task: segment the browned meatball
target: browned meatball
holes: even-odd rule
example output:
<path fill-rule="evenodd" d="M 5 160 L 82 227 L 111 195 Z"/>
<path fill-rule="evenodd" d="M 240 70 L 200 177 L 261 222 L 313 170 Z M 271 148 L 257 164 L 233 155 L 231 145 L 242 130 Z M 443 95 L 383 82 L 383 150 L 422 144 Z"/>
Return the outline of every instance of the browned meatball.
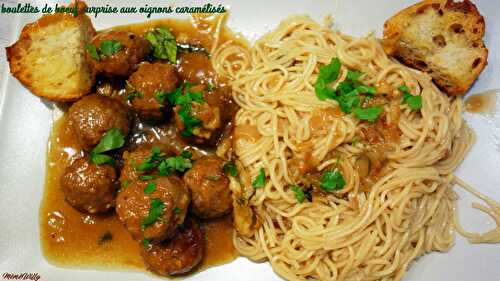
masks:
<path fill-rule="evenodd" d="M 189 82 L 193 84 L 210 83 L 214 83 L 213 79 L 216 75 L 209 58 L 205 53 L 201 52 L 180 52 L 179 55 L 179 68 L 178 66 L 179 75 L 182 79 Z"/>
<path fill-rule="evenodd" d="M 187 172 L 185 174 L 183 178 L 187 186 L 191 193 L 192 201 L 192 209 L 195 214 L 202 218 L 213 218 L 222 216 L 230 212 L 232 208 L 232 200 L 229 185 L 229 180 L 224 174 L 223 168 L 224 160 L 216 156 L 204 156 L 196 161 L 191 169 Z"/>
<path fill-rule="evenodd" d="M 116 211 L 120 219 L 125 225 L 135 239 L 140 240 L 147 239 L 154 243 L 158 243 L 172 236 L 179 225 L 183 223 L 190 201 L 189 193 L 185 186 L 184 182 L 176 176 L 167 176 L 148 181 L 143 181 L 139 180 L 131 182 L 127 187 L 122 188 L 117 197 Z M 155 217 L 152 221 L 146 222 L 152 218 L 155 209 L 160 210 L 159 215 Z M 147 186 L 151 184 L 155 185 L 153 189 Z"/>
<path fill-rule="evenodd" d="M 130 86 L 128 90 L 132 106 L 141 116 L 147 118 L 160 119 L 162 116 L 162 107 L 166 104 L 167 100 L 164 95 L 162 103 L 157 95 L 158 94 L 165 93 L 164 94 L 173 92 L 176 88 L 179 81 L 175 68 L 171 64 L 161 63 L 142 63 L 139 67 L 130 77 L 128 81 Z"/>
<path fill-rule="evenodd" d="M 90 213 L 94 213 L 105 212 L 114 206 L 115 202 L 116 186 L 116 173 L 114 168 L 110 165 L 98 165 L 90 163 L 88 157 L 84 157 L 76 160 L 73 164 L 66 168 L 60 180 L 60 184 L 63 192 L 68 203 L 78 210 Z"/>
<path fill-rule="evenodd" d="M 131 32 L 118 30 L 112 30 L 110 31 L 100 33 L 93 38 L 87 48 L 86 55 L 86 59 L 97 73 L 103 73 L 108 76 L 128 76 L 133 72 L 139 62 L 143 61 L 150 50 L 149 42 L 142 37 L 138 36 Z M 105 47 L 103 51 L 103 41 L 105 45 L 110 43 L 114 44 L 110 51 Z M 97 55 L 89 50 L 89 46 L 96 47 Z"/>
<path fill-rule="evenodd" d="M 129 131 L 130 121 L 128 117 L 128 113 L 125 107 L 117 101 L 107 97 L 93 94 L 84 97 L 72 105 L 69 110 L 69 121 L 74 130 L 76 137 L 84 149 L 89 149 L 98 144 L 100 140 L 107 131 L 112 128 L 117 128 L 125 135 L 127 135 Z"/>
<path fill-rule="evenodd" d="M 184 224 L 173 238 L 157 245 L 151 245 L 151 247 L 143 249 L 142 255 L 149 269 L 152 271 L 162 275 L 172 275 L 185 273 L 189 271 L 199 264 L 203 257 L 204 241 L 203 233 L 198 223 L 192 219 L 187 218 Z"/>

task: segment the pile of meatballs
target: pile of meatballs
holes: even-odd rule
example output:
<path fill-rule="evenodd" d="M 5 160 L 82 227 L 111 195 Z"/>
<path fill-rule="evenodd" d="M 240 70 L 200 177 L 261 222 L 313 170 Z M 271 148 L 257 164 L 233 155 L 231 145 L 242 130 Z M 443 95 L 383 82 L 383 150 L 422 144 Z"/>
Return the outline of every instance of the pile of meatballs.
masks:
<path fill-rule="evenodd" d="M 212 154 L 194 153 L 186 161 L 192 164 L 184 171 L 175 170 L 167 175 L 159 175 L 158 168 L 154 166 L 144 172 L 137 167 L 149 160 L 159 148 L 164 158 L 179 156 L 186 147 L 199 146 L 214 150 L 220 142 L 234 111 L 228 110 L 232 101 L 227 90 L 218 89 L 216 77 L 211 69 L 209 58 L 206 52 L 178 51 L 176 63 L 154 58 L 150 42 L 141 35 L 126 31 L 113 30 L 97 34 L 90 43 L 99 46 L 105 39 L 120 43 L 121 49 L 109 56 L 97 59 L 86 53 L 86 59 L 91 67 L 106 82 L 94 87 L 94 92 L 73 103 L 68 111 L 68 124 L 83 151 L 65 170 L 60 179 L 60 186 L 67 202 L 81 212 L 94 214 L 115 212 L 136 241 L 141 244 L 143 258 L 149 269 L 161 275 L 173 275 L 188 272 L 202 261 L 205 239 L 203 228 L 198 221 L 212 219 L 229 214 L 232 210 L 232 202 L 228 176 L 223 172 L 226 160 Z M 172 93 L 187 82 L 191 85 L 190 91 L 202 93 L 204 103 L 191 103 L 191 115 L 200 122 L 189 135 L 181 134 L 185 127 L 178 113 L 179 106 L 157 98 L 157 92 Z M 171 141 L 188 145 L 157 145 L 146 142 L 138 144 L 131 142 L 133 131 L 137 129 L 138 122 L 149 122 L 153 127 L 171 123 L 176 132 Z M 125 138 L 125 145 L 111 153 L 115 161 L 98 165 L 91 161 L 91 152 L 110 129 L 118 129 Z M 163 204 L 156 220 L 145 225 L 144 220 L 150 215 L 155 204 Z"/>

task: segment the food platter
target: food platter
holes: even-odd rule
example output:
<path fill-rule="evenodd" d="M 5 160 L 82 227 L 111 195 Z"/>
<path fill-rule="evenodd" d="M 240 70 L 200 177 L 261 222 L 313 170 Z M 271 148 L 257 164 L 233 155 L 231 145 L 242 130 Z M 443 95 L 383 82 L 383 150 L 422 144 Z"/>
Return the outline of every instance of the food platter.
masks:
<path fill-rule="evenodd" d="M 139 272 L 121 272 L 116 269 L 105 271 L 89 269 L 64 269 L 53 266 L 44 259 L 39 242 L 39 216 L 38 211 L 43 192 L 47 143 L 52 122 L 58 113 L 53 104 L 33 96 L 15 79 L 8 72 L 5 66 L 0 91 L 0 156 L 3 161 L 0 170 L 0 196 L 3 230 L 0 234 L 0 275 L 5 272 L 38 273 L 42 280 L 67 280 L 70 275 L 72 280 L 153 280 L 157 277 Z M 227 25 L 235 32 L 239 32 L 249 40 L 253 40 L 276 26 L 286 15 L 307 14 L 319 22 L 329 13 L 334 17 L 334 29 L 341 29 L 344 33 L 361 36 L 373 31 L 380 37 L 384 21 L 397 11 L 409 5 L 412 1 L 313 1 L 297 1 L 292 5 L 285 1 L 255 1 L 249 2 L 227 1 L 230 13 Z M 496 280 L 500 274 L 500 270 L 497 266 L 500 261 L 500 246 L 495 244 L 473 245 L 457 234 L 455 245 L 448 253 L 432 253 L 419 259 L 410 268 L 404 280 L 464 280 Z M 492 113 L 482 114 L 464 113 L 464 117 L 477 135 L 476 143 L 455 174 L 493 198 L 500 201 L 500 179 L 497 171 L 500 164 L 500 105 L 498 101 Z M 475 1 L 486 20 L 486 45 L 490 51 L 487 67 L 468 95 L 488 90 L 500 88 L 500 56 L 496 51 L 500 46 L 500 40 L 494 35 L 500 33 L 500 23 L 494 13 L 500 6 L 492 1 Z M 280 280 L 267 263 L 253 263 L 242 257 L 229 264 L 211 268 L 186 277 L 190 280 L 226 280 L 228 275 L 233 280 Z M 461 222 L 469 229 L 483 231 L 495 225 L 489 218 L 470 209 L 473 197 L 457 188 L 460 199 L 458 205 Z M 127 24 L 148 20 L 144 15 L 102 14 L 92 20 L 97 30 L 117 24 Z M 13 43 L 24 25 L 35 20 L 39 15 L 10 15 L 13 27 L 9 36 Z M 109 5 L 118 6 L 137 5 L 131 2 L 106 1 Z M 102 1 L 88 1 L 88 6 L 103 5 Z M 194 5 L 193 2 L 172 2 L 172 5 Z M 149 6 L 164 4 L 160 1 L 150 1 Z M 160 18 L 164 15 L 153 15 L 152 18 Z M 45 4 L 35 1 L 33 5 Z M 184 15 L 173 15 L 180 18 Z"/>

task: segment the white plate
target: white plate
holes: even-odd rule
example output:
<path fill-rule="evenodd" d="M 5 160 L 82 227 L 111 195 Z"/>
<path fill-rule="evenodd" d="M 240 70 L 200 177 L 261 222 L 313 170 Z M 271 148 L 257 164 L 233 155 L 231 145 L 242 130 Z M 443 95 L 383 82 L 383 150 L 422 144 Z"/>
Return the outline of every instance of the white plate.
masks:
<path fill-rule="evenodd" d="M 0 265 L 0 281 L 4 272 L 24 272 L 40 274 L 42 280 L 152 280 L 157 279 L 142 272 L 111 272 L 61 269 L 50 265 L 43 257 L 39 243 L 38 212 L 44 185 L 46 146 L 52 120 L 51 105 L 33 96 L 8 73 L 6 65 L 0 84 Z M 331 1 L 296 1 L 292 2 L 278 1 L 254 0 L 250 1 L 223 1 L 231 10 L 228 26 L 252 40 L 274 27 L 285 17 L 291 14 L 309 14 L 319 22 L 328 12 L 334 16 L 335 26 L 344 32 L 359 36 L 375 30 L 379 36 L 386 18 L 414 1 L 349 1 L 345 0 Z M 500 245 L 472 245 L 457 235 L 455 245 L 448 254 L 433 253 L 425 256 L 412 265 L 404 280 L 409 281 L 452 280 L 457 281 L 500 281 Z M 477 142 L 457 172 L 459 176 L 496 200 L 500 200 L 500 113 L 489 116 L 463 114 L 477 134 Z M 500 2 L 488 0 L 475 0 L 486 21 L 486 44 L 490 51 L 488 66 L 472 89 L 471 93 L 500 88 L 500 59 L 498 51 L 500 47 L 500 20 L 498 16 Z M 233 263 L 209 269 L 189 277 L 189 280 L 280 280 L 267 263 L 256 264 L 240 257 Z M 494 226 L 492 220 L 470 209 L 471 196 L 457 190 L 461 196 L 459 204 L 461 219 L 469 229 L 484 230 Z M 97 29 L 146 20 L 145 15 L 101 15 L 92 20 Z M 11 34 L 2 34 L 14 42 L 25 24 L 35 20 L 40 15 L 2 15 L 0 25 L 10 24 Z M 144 4 L 138 1 L 109 1 L 88 1 L 89 5 L 139 6 Z M 148 1 L 148 5 L 190 5 L 194 2 Z M 31 1 L 35 5 L 45 5 L 43 1 Z M 500 112 L 500 105 L 496 104 L 496 111 Z"/>

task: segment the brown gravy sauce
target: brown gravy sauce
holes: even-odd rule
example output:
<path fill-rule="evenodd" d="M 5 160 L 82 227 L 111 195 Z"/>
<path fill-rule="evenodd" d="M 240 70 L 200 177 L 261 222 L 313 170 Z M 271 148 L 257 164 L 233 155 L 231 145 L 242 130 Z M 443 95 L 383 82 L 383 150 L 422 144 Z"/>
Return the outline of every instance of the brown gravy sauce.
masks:
<path fill-rule="evenodd" d="M 46 183 L 40 210 L 40 235 L 42 250 L 47 260 L 52 264 L 63 267 L 109 269 L 146 270 L 140 254 L 140 244 L 133 240 L 114 212 L 106 215 L 93 215 L 81 213 L 71 207 L 65 200 L 59 186 L 59 178 L 63 171 L 82 151 L 73 134 L 68 124 L 67 114 L 65 113 L 54 123 L 48 145 Z M 203 16 L 194 16 L 192 21 L 186 20 L 163 19 L 138 24 L 115 27 L 117 29 L 125 29 L 141 34 L 155 27 L 162 25 L 170 27 L 176 37 L 180 40 L 185 37 L 192 44 L 198 44 L 204 47 L 209 51 L 213 43 L 213 34 L 219 18 L 213 15 Z M 231 218 L 227 217 L 221 219 L 202 222 L 206 238 L 204 259 L 198 270 L 212 266 L 232 262 L 238 255 L 232 243 L 233 228 Z M 226 28 L 222 26 L 219 39 L 219 44 L 229 40 L 234 40 L 246 46 L 246 42 L 234 35 Z M 160 138 L 156 142 L 167 141 Z"/>
<path fill-rule="evenodd" d="M 500 93 L 500 89 L 495 89 L 480 93 L 470 96 L 465 100 L 464 107 L 467 112 L 474 113 L 493 113 L 493 112 L 497 98 L 498 93 Z"/>

